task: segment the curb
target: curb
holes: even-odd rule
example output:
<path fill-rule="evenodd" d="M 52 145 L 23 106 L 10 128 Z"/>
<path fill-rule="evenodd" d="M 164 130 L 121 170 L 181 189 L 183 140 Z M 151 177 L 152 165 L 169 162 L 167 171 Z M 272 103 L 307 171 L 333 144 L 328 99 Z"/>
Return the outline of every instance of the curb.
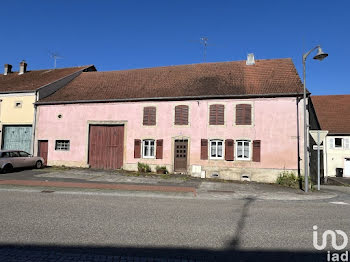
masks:
<path fill-rule="evenodd" d="M 21 186 L 56 187 L 71 188 L 94 189 L 106 189 L 113 190 L 136 191 L 142 191 L 165 192 L 169 192 L 188 193 L 192 193 L 196 198 L 197 194 L 196 188 L 192 187 L 165 186 L 144 185 L 124 184 L 114 184 L 92 183 L 65 182 L 53 181 L 42 181 L 20 180 L 0 180 L 0 185 L 10 185 Z"/>

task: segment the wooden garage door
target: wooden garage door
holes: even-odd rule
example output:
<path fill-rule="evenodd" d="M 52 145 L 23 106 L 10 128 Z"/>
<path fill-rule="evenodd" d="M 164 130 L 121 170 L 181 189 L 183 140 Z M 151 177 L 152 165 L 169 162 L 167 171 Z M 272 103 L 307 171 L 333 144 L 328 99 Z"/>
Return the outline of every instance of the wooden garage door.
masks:
<path fill-rule="evenodd" d="M 117 169 L 122 167 L 123 163 L 124 132 L 124 126 L 113 126 L 91 125 L 89 135 L 89 163 L 92 168 L 111 169 Z"/>
<path fill-rule="evenodd" d="M 31 153 L 32 139 L 32 127 L 30 126 L 3 126 L 3 138 L 2 149 L 7 150 L 23 150 L 23 151 Z"/>

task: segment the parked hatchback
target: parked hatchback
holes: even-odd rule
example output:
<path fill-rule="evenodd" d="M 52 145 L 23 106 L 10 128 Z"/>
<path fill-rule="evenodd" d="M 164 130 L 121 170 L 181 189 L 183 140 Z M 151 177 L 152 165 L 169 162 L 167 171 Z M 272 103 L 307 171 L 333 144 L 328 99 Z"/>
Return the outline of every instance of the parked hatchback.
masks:
<path fill-rule="evenodd" d="M 42 168 L 44 161 L 45 160 L 41 157 L 36 157 L 28 153 L 23 151 L 13 150 L 2 150 L 4 151 L 0 151 L 0 166 L 1 170 L 3 173 L 10 172 L 12 169 L 17 168 L 31 167 Z"/>

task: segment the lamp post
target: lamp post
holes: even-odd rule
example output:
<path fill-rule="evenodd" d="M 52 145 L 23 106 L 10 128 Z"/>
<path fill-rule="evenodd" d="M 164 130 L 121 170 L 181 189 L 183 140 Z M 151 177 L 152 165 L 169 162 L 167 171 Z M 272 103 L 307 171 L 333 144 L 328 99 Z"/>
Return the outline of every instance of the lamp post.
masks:
<path fill-rule="evenodd" d="M 305 63 L 307 58 L 310 54 L 312 52 L 317 49 L 318 49 L 318 51 L 317 55 L 313 57 L 315 59 L 321 61 L 328 56 L 328 54 L 323 52 L 320 46 L 318 45 L 306 53 L 302 55 L 303 71 L 303 78 L 304 82 L 303 91 L 303 96 L 304 104 L 303 106 L 304 118 L 304 167 L 305 188 L 305 192 L 308 192 L 308 147 L 307 143 L 308 139 L 308 126 L 306 116 L 306 63 Z"/>

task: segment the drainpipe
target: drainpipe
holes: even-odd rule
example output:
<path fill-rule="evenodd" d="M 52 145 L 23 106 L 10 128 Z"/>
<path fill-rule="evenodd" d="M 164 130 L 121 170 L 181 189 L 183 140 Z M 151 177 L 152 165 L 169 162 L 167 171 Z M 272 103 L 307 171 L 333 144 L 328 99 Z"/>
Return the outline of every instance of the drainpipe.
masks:
<path fill-rule="evenodd" d="M 299 180 L 301 176 L 301 172 L 300 161 L 301 161 L 300 154 L 300 127 L 299 120 L 300 122 L 299 115 L 299 103 L 301 99 L 298 97 L 296 97 L 296 105 L 297 123 L 297 157 L 298 175 Z M 300 189 L 302 189 L 302 184 L 300 179 L 299 182 Z"/>
<path fill-rule="evenodd" d="M 35 94 L 34 112 L 33 120 L 32 135 L 32 145 L 31 154 L 34 155 L 35 149 L 35 139 L 36 123 L 37 107 L 36 103 L 38 100 L 38 91 L 36 91 Z"/>

